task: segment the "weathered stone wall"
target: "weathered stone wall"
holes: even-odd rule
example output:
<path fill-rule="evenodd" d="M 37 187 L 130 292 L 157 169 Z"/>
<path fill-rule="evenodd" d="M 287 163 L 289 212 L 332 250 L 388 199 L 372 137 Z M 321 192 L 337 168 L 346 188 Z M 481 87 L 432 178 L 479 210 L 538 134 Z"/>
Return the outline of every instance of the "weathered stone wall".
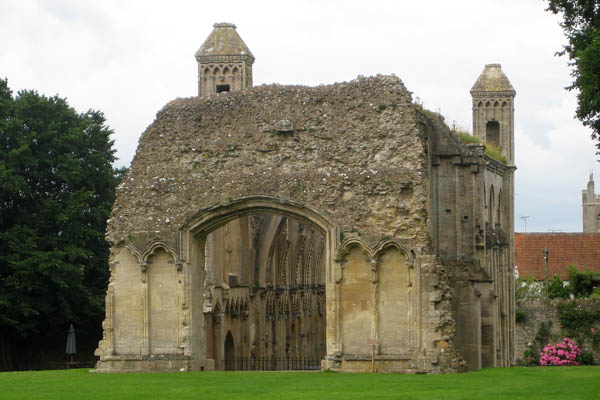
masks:
<path fill-rule="evenodd" d="M 286 203 L 317 213 L 320 223 L 303 210 L 295 216 L 317 224 L 326 236 L 327 346 L 329 367 L 335 368 L 339 361 L 350 363 L 345 370 L 362 369 L 369 351 L 366 340 L 384 334 L 378 354 L 383 370 L 456 371 L 457 367 L 439 355 L 452 352 L 451 337 L 441 331 L 448 322 L 440 317 L 437 305 L 445 292 L 424 292 L 409 282 L 415 256 L 431 248 L 427 228 L 429 187 L 428 183 L 426 137 L 419 122 L 420 114 L 412 104 L 410 96 L 398 78 L 382 76 L 315 88 L 272 85 L 200 99 L 176 100 L 165 107 L 142 136 L 132 167 L 120 186 L 106 236 L 112 244 L 113 275 L 106 302 L 112 304 L 105 322 L 105 337 L 98 349 L 107 371 L 119 360 L 129 363 L 124 369 L 142 368 L 154 360 L 172 361 L 170 368 L 190 368 L 186 360 L 193 360 L 192 368 L 211 368 L 205 359 L 207 339 L 202 312 L 205 304 L 203 238 L 219 226 L 196 222 L 195 216 L 213 212 L 226 217 L 236 206 L 244 219 L 244 199 L 268 196 L 285 208 Z M 371 255 L 357 262 L 358 274 L 366 275 L 356 293 L 366 290 L 365 304 L 355 310 L 351 293 L 335 292 L 347 260 L 334 254 L 343 238 L 352 238 Z M 128 335 L 118 325 L 121 312 L 118 274 L 142 271 L 132 280 L 135 290 L 130 294 L 142 308 L 130 311 L 132 321 L 138 321 L 124 347 L 117 349 L 121 334 Z M 161 289 L 154 277 L 170 274 L 168 287 L 176 293 L 178 319 L 159 325 L 153 324 L 161 312 L 175 313 L 171 303 L 157 306 Z M 343 329 L 353 312 L 358 311 L 361 329 Z M 161 247 L 172 257 L 153 265 L 153 253 Z M 399 293 L 388 293 L 390 278 L 403 287 Z M 118 255 L 129 252 L 134 256 L 121 261 Z M 428 324 L 424 332 L 416 322 L 423 320 Z M 378 290 L 375 276 L 385 280 Z M 396 309 L 399 313 L 391 316 L 389 309 Z M 240 278 L 249 272 L 239 270 Z M 395 331 L 390 325 L 402 325 Z M 173 268 L 162 269 L 169 262 Z"/>
<path fill-rule="evenodd" d="M 551 302 L 535 301 L 522 303 L 518 306 L 526 315 L 525 320 L 516 324 L 515 341 L 515 350 L 517 363 L 522 360 L 524 352 L 528 347 L 529 344 L 533 343 L 538 332 L 542 322 L 551 322 L 551 333 L 555 335 L 560 335 L 560 326 L 557 318 L 555 305 Z"/>
<path fill-rule="evenodd" d="M 452 305 L 453 296 L 450 277 L 448 269 L 436 262 L 434 257 L 427 257 L 420 261 L 419 265 L 421 277 L 420 288 L 423 326 L 428 327 L 422 334 L 422 344 L 424 351 L 423 369 L 435 373 L 460 372 L 466 370 L 467 365 L 463 356 L 457 349 L 455 339 L 458 328 Z"/>
<path fill-rule="evenodd" d="M 107 308 L 116 308 L 120 311 L 112 318 L 112 326 L 114 330 L 115 339 L 114 348 L 116 353 L 135 354 L 140 355 L 142 352 L 144 332 L 143 314 L 144 306 L 143 286 L 141 277 L 142 273 L 138 267 L 138 263 L 128 249 L 123 248 L 115 258 L 121 267 L 112 271 L 113 281 L 110 287 L 112 300 Z"/>
<path fill-rule="evenodd" d="M 431 208 L 428 220 L 431 234 L 433 251 L 449 270 L 453 292 L 454 316 L 457 326 L 455 345 L 466 360 L 470 369 L 475 370 L 485 367 L 509 366 L 514 362 L 513 349 L 514 315 L 514 280 L 510 266 L 514 264 L 512 245 L 513 220 L 512 183 L 514 168 L 501 163 L 485 155 L 483 145 L 477 144 L 466 145 L 438 119 L 425 120 L 432 155 L 430 171 L 431 199 Z"/>
<path fill-rule="evenodd" d="M 252 337 L 252 327 L 226 315 L 205 316 L 213 302 L 207 287 L 217 282 L 204 257 L 219 261 L 225 253 L 204 252 L 208 236 L 235 218 L 251 218 L 261 213 L 273 213 L 313 225 L 324 237 L 323 264 L 326 301 L 326 357 L 321 366 L 344 371 L 368 371 L 371 367 L 371 347 L 375 346 L 375 370 L 391 372 L 451 372 L 465 369 L 464 356 L 477 368 L 509 362 L 507 338 L 511 310 L 498 306 L 510 291 L 510 283 L 493 292 L 491 282 L 506 279 L 504 272 L 494 270 L 507 260 L 490 265 L 485 250 L 480 261 L 478 245 L 485 245 L 485 185 L 484 170 L 499 182 L 504 169 L 493 165 L 483 154 L 483 148 L 467 149 L 441 121 L 430 119 L 411 103 L 410 95 L 397 77 L 381 76 L 315 88 L 272 85 L 210 97 L 174 100 L 158 113 L 156 121 L 143 133 L 134 162 L 119 188 L 106 235 L 112 246 L 111 282 L 108 289 L 104 340 L 99 344 L 100 369 L 114 370 L 158 368 L 181 369 L 214 368 L 231 347 L 231 354 L 252 352 L 250 344 L 231 337 L 222 327 L 229 326 L 242 337 Z M 229 272 L 246 283 L 252 274 L 245 259 L 266 244 L 230 248 L 238 265 L 221 278 L 222 288 L 213 287 L 225 303 L 249 288 L 228 287 Z M 177 296 L 160 305 L 162 277 L 170 281 L 165 287 Z M 177 313 L 177 318 L 164 319 L 164 326 L 153 324 L 162 312 Z M 127 291 L 133 299 L 129 308 L 121 305 Z M 127 314 L 135 324 L 124 326 L 121 318 Z M 470 284 L 466 303 L 460 286 Z M 249 231 L 235 230 L 235 235 L 249 238 Z M 134 338 L 120 338 L 130 332 Z"/>
<path fill-rule="evenodd" d="M 373 235 L 411 238 L 417 246 L 427 245 L 427 191 L 424 147 L 410 95 L 397 77 L 378 76 L 371 78 L 360 78 L 351 82 L 312 88 L 307 87 L 270 85 L 206 98 L 176 99 L 158 113 L 156 121 L 144 132 L 130 170 L 117 190 L 117 198 L 108 227 L 108 241 L 118 245 L 139 235 L 170 238 L 192 214 L 203 208 L 252 194 L 270 195 L 293 200 L 311 207 L 337 224 L 358 230 L 365 236 Z"/>
<path fill-rule="evenodd" d="M 430 373 L 443 373 L 464 371 L 466 365 L 461 355 L 455 350 L 454 337 L 457 327 L 453 318 L 451 289 L 447 270 L 436 262 L 435 256 L 420 256 L 413 260 L 407 260 L 402 250 L 391 247 L 381 249 L 381 255 L 366 254 L 368 250 L 352 244 L 345 252 L 342 270 L 336 284 L 336 296 L 332 299 L 328 297 L 328 310 L 334 311 L 342 328 L 336 332 L 340 337 L 339 346 L 332 354 L 328 354 L 326 368 L 350 372 L 371 372 L 372 368 L 377 372 Z M 368 345 L 367 338 L 377 338 L 377 344 Z M 370 346 L 374 346 L 374 359 L 371 365 Z M 390 276 L 388 266 L 395 270 L 395 277 Z M 390 293 L 388 284 L 394 285 L 394 291 Z M 395 310 L 381 310 L 389 307 L 397 306 Z M 393 333 L 388 329 L 391 323 L 395 328 Z M 388 278 L 394 281 L 383 283 Z"/>
<path fill-rule="evenodd" d="M 516 324 L 515 341 L 515 350 L 517 363 L 522 360 L 524 351 L 528 348 L 528 345 L 533 343 L 542 323 L 551 323 L 550 330 L 551 340 L 557 341 L 561 339 L 565 336 L 557 315 L 556 305 L 563 300 L 555 299 L 549 301 L 537 300 L 522 302 L 517 307 L 524 312 L 525 316 L 524 320 Z M 585 344 L 585 349 L 593 352 L 596 362 L 600 361 L 600 349 L 593 349 L 588 338 Z M 577 300 L 581 306 L 585 308 L 591 305 L 598 304 L 598 300 L 589 299 Z"/>

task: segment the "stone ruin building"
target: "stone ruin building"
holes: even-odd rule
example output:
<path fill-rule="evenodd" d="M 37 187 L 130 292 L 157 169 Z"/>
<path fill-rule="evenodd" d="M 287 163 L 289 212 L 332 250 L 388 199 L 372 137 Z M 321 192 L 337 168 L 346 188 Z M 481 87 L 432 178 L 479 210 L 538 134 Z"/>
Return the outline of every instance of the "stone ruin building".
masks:
<path fill-rule="evenodd" d="M 252 54 L 231 24 L 217 24 L 196 55 L 199 68 L 199 97 L 170 101 L 143 134 L 131 167 L 118 189 L 107 233 L 111 254 L 103 339 L 99 342 L 97 371 L 175 371 L 221 369 L 329 369 L 340 371 L 418 372 L 441 373 L 511 365 L 514 359 L 513 202 L 514 155 L 513 104 L 515 92 L 498 64 L 487 65 L 473 87 L 473 132 L 479 142 L 467 144 L 445 125 L 442 118 L 415 105 L 400 79 L 394 76 L 379 76 L 319 87 L 268 85 L 252 87 Z M 488 156 L 485 150 L 488 143 L 499 146 L 504 162 Z"/>

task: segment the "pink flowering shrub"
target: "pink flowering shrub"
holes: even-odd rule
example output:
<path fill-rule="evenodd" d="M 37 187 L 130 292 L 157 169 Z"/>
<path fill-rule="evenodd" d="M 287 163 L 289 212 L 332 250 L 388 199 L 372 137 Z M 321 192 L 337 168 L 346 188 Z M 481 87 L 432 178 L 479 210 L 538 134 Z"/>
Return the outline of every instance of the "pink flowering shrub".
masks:
<path fill-rule="evenodd" d="M 549 344 L 545 346 L 540 354 L 540 365 L 545 366 L 557 366 L 576 365 L 580 364 L 576 360 L 581 352 L 580 348 L 569 338 L 564 338 L 563 341 L 555 345 Z"/>

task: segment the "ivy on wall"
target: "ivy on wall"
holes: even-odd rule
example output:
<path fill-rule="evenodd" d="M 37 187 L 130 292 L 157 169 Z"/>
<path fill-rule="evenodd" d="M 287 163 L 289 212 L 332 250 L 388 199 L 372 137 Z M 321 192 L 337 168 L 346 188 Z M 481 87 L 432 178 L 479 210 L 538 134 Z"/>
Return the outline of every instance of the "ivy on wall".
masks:
<path fill-rule="evenodd" d="M 569 336 L 576 339 L 580 343 L 589 342 L 595 350 L 600 349 L 600 302 L 596 301 L 577 301 L 571 300 L 559 302 L 556 306 L 558 319 L 564 332 Z"/>

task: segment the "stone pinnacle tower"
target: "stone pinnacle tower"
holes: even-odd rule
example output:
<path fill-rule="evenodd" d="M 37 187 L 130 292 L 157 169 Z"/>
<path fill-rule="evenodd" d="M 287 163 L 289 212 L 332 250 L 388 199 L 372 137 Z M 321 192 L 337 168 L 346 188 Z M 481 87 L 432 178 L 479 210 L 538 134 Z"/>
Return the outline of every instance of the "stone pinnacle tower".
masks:
<path fill-rule="evenodd" d="M 590 174 L 589 181 L 587 185 L 587 189 L 582 190 L 583 223 L 583 233 L 592 233 L 599 232 L 600 228 L 599 224 L 600 220 L 600 199 L 598 195 L 596 195 L 593 174 Z"/>
<path fill-rule="evenodd" d="M 215 93 L 241 90 L 252 86 L 252 65 L 255 59 L 253 55 L 236 31 L 236 25 L 229 23 L 216 23 L 213 30 L 196 53 L 195 57 L 198 63 L 198 97 L 206 97 Z"/>
<path fill-rule="evenodd" d="M 501 64 L 487 64 L 470 91 L 473 99 L 473 135 L 487 144 L 498 146 L 508 161 L 508 165 L 514 165 L 514 99 L 516 92 L 501 68 Z"/>

